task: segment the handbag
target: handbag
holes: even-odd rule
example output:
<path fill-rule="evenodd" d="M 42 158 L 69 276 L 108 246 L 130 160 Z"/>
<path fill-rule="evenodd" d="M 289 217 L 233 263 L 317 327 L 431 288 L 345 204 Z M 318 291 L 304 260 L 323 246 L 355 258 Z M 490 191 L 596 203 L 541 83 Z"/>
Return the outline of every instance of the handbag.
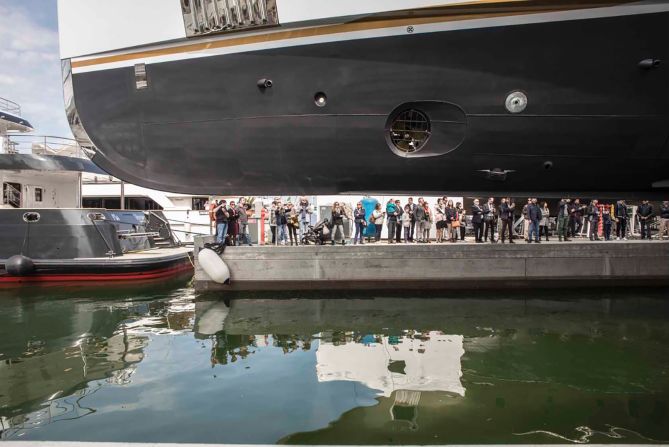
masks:
<path fill-rule="evenodd" d="M 455 228 L 459 228 L 461 224 L 459 220 L 454 220 L 452 223 L 452 227 Z"/>

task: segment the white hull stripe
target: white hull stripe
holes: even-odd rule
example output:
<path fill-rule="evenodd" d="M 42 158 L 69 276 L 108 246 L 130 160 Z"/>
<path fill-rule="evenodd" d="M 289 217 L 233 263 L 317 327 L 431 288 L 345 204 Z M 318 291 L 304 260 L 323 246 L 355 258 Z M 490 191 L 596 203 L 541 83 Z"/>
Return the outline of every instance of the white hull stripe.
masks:
<path fill-rule="evenodd" d="M 421 34 L 472 29 L 579 20 L 669 12 L 669 1 L 660 3 L 636 3 L 616 6 L 543 13 L 532 13 L 465 20 L 444 21 L 436 23 L 416 24 L 338 33 L 326 33 L 312 36 L 263 41 L 247 44 L 213 47 L 203 45 L 195 51 L 178 51 L 180 45 L 167 45 L 146 47 L 133 53 L 114 53 L 122 55 L 126 54 L 121 60 L 97 63 L 98 59 L 104 60 L 111 59 L 110 55 L 72 59 L 72 70 L 73 74 L 135 66 L 139 63 L 152 64 L 238 53 L 333 42 L 408 35 L 407 26 L 413 26 L 412 34 Z M 245 37 L 266 36 L 271 37 L 272 34 L 283 31 L 278 29 L 271 32 L 267 30 Z M 162 49 L 166 54 L 147 56 L 144 52 L 148 52 Z M 175 53 L 168 53 L 171 48 L 175 49 Z M 232 36 L 227 39 L 239 38 L 239 36 Z M 205 40 L 191 43 L 206 43 Z M 217 40 L 208 41 L 215 44 Z M 317 28 L 303 28 L 307 30 Z"/>

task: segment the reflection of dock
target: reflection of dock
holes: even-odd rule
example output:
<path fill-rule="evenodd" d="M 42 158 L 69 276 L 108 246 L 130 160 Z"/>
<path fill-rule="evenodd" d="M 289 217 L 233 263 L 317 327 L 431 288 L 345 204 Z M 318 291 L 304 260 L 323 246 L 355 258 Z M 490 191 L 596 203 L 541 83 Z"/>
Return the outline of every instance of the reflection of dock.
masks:
<path fill-rule="evenodd" d="M 196 264 L 195 287 L 199 290 L 355 290 L 366 289 L 389 290 L 421 288 L 442 289 L 518 287 L 552 287 L 665 285 L 669 283 L 669 243 L 661 242 L 631 241 L 624 242 L 524 244 L 504 245 L 498 244 L 396 245 L 268 247 L 229 247 L 222 256 L 231 273 L 231 285 L 221 285 L 211 281 L 204 271 Z"/>

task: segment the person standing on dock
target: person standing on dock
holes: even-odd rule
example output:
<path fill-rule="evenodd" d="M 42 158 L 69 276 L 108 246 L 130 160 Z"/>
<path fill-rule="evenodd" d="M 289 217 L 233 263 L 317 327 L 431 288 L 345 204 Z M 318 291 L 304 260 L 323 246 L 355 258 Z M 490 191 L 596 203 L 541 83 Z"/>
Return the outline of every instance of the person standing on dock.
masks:
<path fill-rule="evenodd" d="M 460 235 L 460 240 L 463 241 L 465 240 L 466 230 L 466 215 L 465 210 L 461 203 L 457 201 L 456 206 L 456 210 L 458 214 L 460 223 L 459 229 Z"/>
<path fill-rule="evenodd" d="M 338 202 L 334 202 L 332 210 L 332 223 L 331 244 L 335 245 L 337 239 L 337 235 L 340 231 L 341 235 L 341 241 L 342 245 L 345 245 L 346 239 L 346 235 L 344 229 L 343 221 L 346 216 L 346 214 L 342 206 Z"/>
<path fill-rule="evenodd" d="M 300 239 L 308 232 L 308 228 L 311 222 L 312 209 L 307 198 L 303 196 L 299 201 L 299 213 L 300 233 L 299 235 Z"/>
<path fill-rule="evenodd" d="M 215 216 L 216 226 L 216 242 L 220 244 L 224 244 L 227 234 L 228 224 L 228 220 L 229 214 L 226 208 L 227 204 L 225 199 L 219 201 L 216 208 L 214 208 L 213 212 Z"/>
<path fill-rule="evenodd" d="M 395 238 L 396 243 L 400 243 L 402 239 L 401 240 L 402 234 L 402 217 L 404 213 L 404 211 L 401 205 L 401 202 L 398 198 L 395 202 L 396 208 L 398 213 L 397 217 L 396 234 L 395 233 L 396 238 L 396 240 Z"/>
<path fill-rule="evenodd" d="M 287 224 L 288 222 L 287 217 L 286 210 L 281 201 L 278 201 L 275 213 L 276 215 L 277 234 L 276 245 L 286 245 L 288 237 L 287 236 Z"/>
<path fill-rule="evenodd" d="M 588 232 L 588 236 L 590 241 L 599 241 L 598 231 L 599 229 L 599 219 L 600 221 L 598 201 L 597 199 L 593 199 L 587 209 L 588 220 L 589 222 Z"/>
<path fill-rule="evenodd" d="M 415 208 L 414 213 L 415 226 L 416 234 L 416 239 L 415 239 L 417 243 L 423 243 L 422 236 L 423 234 L 422 229 L 423 221 L 425 217 L 424 205 L 423 204 L 423 199 L 419 197 L 418 202 Z"/>
<path fill-rule="evenodd" d="M 296 209 L 291 202 L 288 202 L 287 207 L 287 218 L 288 222 L 287 227 L 291 246 L 295 245 L 295 247 L 299 245 L 298 233 L 299 225 L 299 217 L 298 213 Z"/>
<path fill-rule="evenodd" d="M 542 217 L 542 212 L 539 206 L 536 198 L 534 198 L 528 206 L 528 214 L 530 221 L 530 228 L 528 238 L 528 243 L 532 243 L 533 237 L 535 243 L 540 243 L 539 228 L 540 221 Z"/>
<path fill-rule="evenodd" d="M 544 233 L 546 242 L 549 242 L 548 229 L 549 226 L 550 212 L 547 202 L 543 202 L 543 205 L 541 209 L 542 213 L 542 218 L 539 225 L 540 230 L 539 233 L 540 240 L 543 232 Z"/>
<path fill-rule="evenodd" d="M 375 208 L 372 213 L 370 220 L 375 226 L 375 242 L 380 242 L 384 218 L 384 213 L 382 210 L 381 203 L 377 203 Z"/>
<path fill-rule="evenodd" d="M 457 239 L 457 227 L 454 226 L 456 221 L 458 221 L 458 217 L 456 209 L 452 200 L 449 199 L 445 211 L 445 215 L 447 232 L 446 233 L 447 238 L 451 243 L 455 243 Z"/>
<path fill-rule="evenodd" d="M 659 234 L 658 236 L 661 240 L 664 239 L 665 233 L 669 238 L 669 201 L 664 201 L 660 209 L 660 217 Z"/>
<path fill-rule="evenodd" d="M 424 215 L 422 225 L 421 224 L 423 234 L 422 237 L 424 243 L 430 243 L 430 234 L 431 226 L 433 222 L 433 214 L 431 210 L 427 201 L 423 201 Z"/>
<path fill-rule="evenodd" d="M 602 208 L 602 219 L 603 225 L 604 237 L 606 241 L 611 241 L 611 232 L 612 228 L 613 220 L 611 216 L 611 208 L 608 204 Z"/>
<path fill-rule="evenodd" d="M 568 237 L 567 228 L 569 220 L 570 199 L 564 197 L 559 203 L 557 222 L 557 229 L 558 237 L 560 242 L 569 241 Z"/>
<path fill-rule="evenodd" d="M 443 197 L 437 200 L 437 204 L 435 208 L 436 237 L 436 242 L 440 243 L 444 241 L 444 227 L 447 223 L 446 216 L 446 211 Z"/>
<path fill-rule="evenodd" d="M 388 244 L 393 244 L 395 236 L 397 224 L 398 212 L 397 207 L 394 200 L 390 198 L 386 206 L 386 210 L 388 231 Z"/>
<path fill-rule="evenodd" d="M 494 198 L 490 197 L 487 203 L 483 205 L 484 225 L 484 239 L 486 243 L 488 239 L 488 232 L 490 235 L 490 239 L 491 243 L 496 243 L 495 237 L 496 217 L 496 207 L 494 202 Z"/>
<path fill-rule="evenodd" d="M 405 207 L 401 217 L 401 228 L 403 229 L 404 239 L 405 244 L 410 242 L 410 234 L 412 222 L 411 214 L 411 210 L 408 204 Z"/>
<path fill-rule="evenodd" d="M 232 246 L 237 245 L 238 227 L 238 220 L 239 216 L 237 208 L 234 201 L 230 201 L 230 205 L 228 209 L 228 215 L 229 213 L 228 222 L 228 235 L 229 237 L 228 244 Z"/>
<path fill-rule="evenodd" d="M 532 198 L 528 198 L 527 200 L 527 204 L 524 205 L 522 211 L 524 228 L 523 226 L 523 233 L 525 241 L 528 242 L 530 241 L 529 236 L 530 231 L 530 227 L 529 208 L 532 202 Z"/>
<path fill-rule="evenodd" d="M 572 224 L 573 232 L 572 236 L 580 235 L 583 229 L 583 220 L 584 212 L 586 211 L 587 207 L 581 204 L 578 198 L 574 200 L 573 207 L 573 222 Z"/>
<path fill-rule="evenodd" d="M 415 217 L 415 213 L 417 206 L 413 201 L 413 197 L 409 197 L 407 206 L 409 207 L 409 213 L 411 220 L 410 235 L 410 239 L 409 237 L 410 242 L 414 242 L 415 229 L 416 221 Z"/>
<path fill-rule="evenodd" d="M 356 208 L 353 212 L 353 218 L 355 226 L 355 235 L 353 241 L 354 246 L 356 243 L 364 244 L 363 239 L 364 231 L 367 224 L 365 216 L 365 210 L 362 205 L 362 202 L 357 202 Z"/>
<path fill-rule="evenodd" d="M 500 207 L 499 211 L 499 215 L 502 222 L 501 235 L 501 242 L 504 243 L 506 234 L 508 233 L 509 243 L 514 243 L 513 238 L 513 221 L 514 217 L 515 203 L 509 198 L 502 198 Z"/>
<path fill-rule="evenodd" d="M 472 217 L 471 219 L 474 230 L 475 240 L 476 243 L 481 243 L 483 242 L 482 238 L 483 236 L 482 228 L 483 214 L 483 209 L 479 206 L 480 202 L 479 199 L 475 199 L 471 211 Z"/>
<path fill-rule="evenodd" d="M 238 220 L 239 228 L 239 239 L 237 245 L 245 244 L 249 246 L 252 246 L 250 239 L 248 228 L 248 220 L 250 209 L 246 202 L 246 197 L 241 197 L 237 208 L 237 212 L 239 216 Z"/>
<path fill-rule="evenodd" d="M 617 240 L 627 240 L 627 230 L 628 216 L 627 205 L 624 200 L 619 200 L 616 205 L 615 210 L 615 219 L 617 224 L 616 228 Z"/>
<path fill-rule="evenodd" d="M 641 233 L 641 239 L 651 239 L 651 229 L 650 225 L 652 220 L 655 216 L 654 212 L 653 207 L 648 200 L 643 200 L 641 206 L 639 206 L 637 213 L 639 217 Z"/>

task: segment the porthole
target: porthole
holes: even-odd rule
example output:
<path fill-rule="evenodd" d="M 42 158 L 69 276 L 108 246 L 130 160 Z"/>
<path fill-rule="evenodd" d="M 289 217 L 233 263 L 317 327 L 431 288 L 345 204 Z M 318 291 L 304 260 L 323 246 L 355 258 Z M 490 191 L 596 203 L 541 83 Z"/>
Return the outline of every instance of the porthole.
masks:
<path fill-rule="evenodd" d="M 419 110 L 413 109 L 409 109 L 399 113 L 392 122 L 388 132 L 392 143 L 397 150 L 407 154 L 414 153 L 418 151 L 425 146 L 431 134 L 431 124 L 427 115 Z"/>
<path fill-rule="evenodd" d="M 35 223 L 39 221 L 41 217 L 39 213 L 35 212 L 25 212 L 22 217 L 25 223 Z"/>

